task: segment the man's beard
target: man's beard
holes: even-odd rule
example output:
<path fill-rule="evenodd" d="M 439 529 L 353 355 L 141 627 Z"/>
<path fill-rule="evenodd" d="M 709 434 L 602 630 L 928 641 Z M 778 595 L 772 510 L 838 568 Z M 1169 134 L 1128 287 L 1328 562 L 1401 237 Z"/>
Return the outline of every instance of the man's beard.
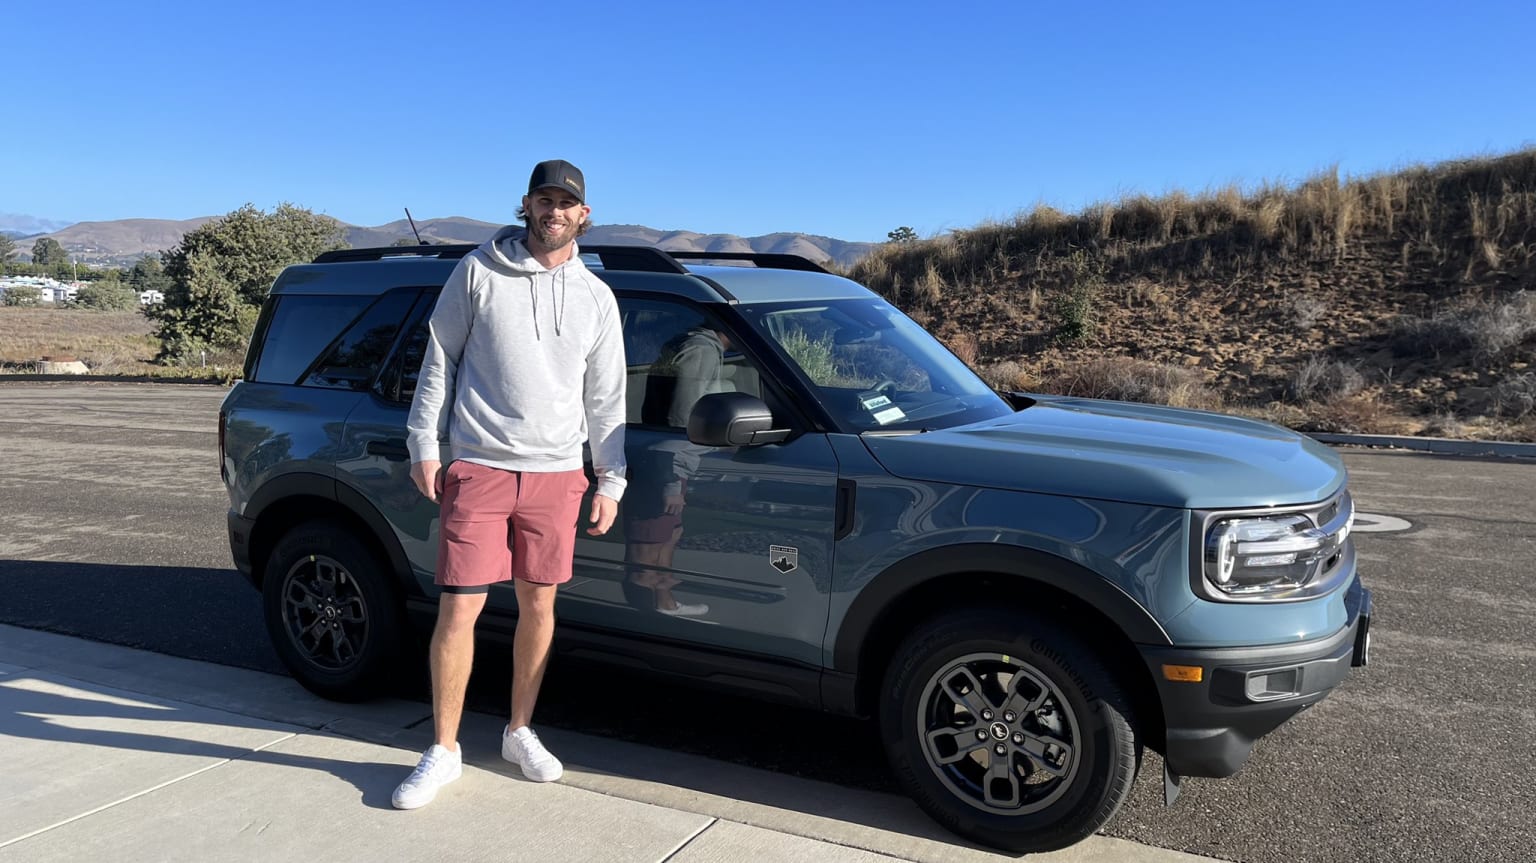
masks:
<path fill-rule="evenodd" d="M 526 227 L 530 237 L 546 250 L 555 251 L 564 247 L 576 239 L 580 223 L 567 220 L 564 228 L 556 228 L 554 232 L 547 231 L 539 221 L 529 218 L 526 222 Z"/>

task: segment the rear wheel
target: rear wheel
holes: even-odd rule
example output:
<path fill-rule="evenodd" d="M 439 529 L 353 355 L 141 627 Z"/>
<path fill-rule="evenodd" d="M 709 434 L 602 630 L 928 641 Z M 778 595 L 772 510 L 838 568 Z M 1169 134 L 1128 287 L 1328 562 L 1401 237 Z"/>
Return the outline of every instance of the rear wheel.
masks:
<path fill-rule="evenodd" d="M 1110 820 L 1129 794 L 1141 753 L 1126 697 L 1097 656 L 1075 634 L 1026 614 L 977 610 L 950 613 L 923 626 L 902 644 L 888 672 L 880 713 L 884 745 L 896 776 L 911 796 L 937 821 L 964 837 L 1013 852 L 1042 852 L 1066 847 L 1092 834 Z"/>
<path fill-rule="evenodd" d="M 363 700 L 383 693 L 390 673 L 398 671 L 403 632 L 403 608 L 382 561 L 343 525 L 330 522 L 308 522 L 292 529 L 277 543 L 266 565 L 263 588 L 264 615 L 271 642 L 290 673 L 306 688 L 326 698 L 348 701 Z"/>

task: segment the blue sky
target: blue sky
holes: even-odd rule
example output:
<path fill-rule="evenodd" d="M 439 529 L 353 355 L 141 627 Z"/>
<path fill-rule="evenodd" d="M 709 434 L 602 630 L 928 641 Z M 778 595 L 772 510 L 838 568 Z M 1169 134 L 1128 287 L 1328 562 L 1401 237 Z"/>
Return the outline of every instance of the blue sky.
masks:
<path fill-rule="evenodd" d="M 905 224 L 925 236 L 1009 218 L 1042 202 L 1068 211 L 1128 193 L 1197 192 L 1231 183 L 1294 182 L 1335 164 L 1350 176 L 1536 146 L 1536 4 L 1521 2 L 1000 2 L 590 2 L 580 3 L 456 2 L 89 2 L 24 0 L 0 13 L 0 35 L 11 99 L 0 151 L 0 211 L 62 221 L 217 216 L 250 202 L 266 210 L 285 200 L 355 224 L 451 215 L 510 222 L 534 161 L 566 157 L 586 171 L 594 221 L 745 235 L 797 231 L 870 242 Z"/>

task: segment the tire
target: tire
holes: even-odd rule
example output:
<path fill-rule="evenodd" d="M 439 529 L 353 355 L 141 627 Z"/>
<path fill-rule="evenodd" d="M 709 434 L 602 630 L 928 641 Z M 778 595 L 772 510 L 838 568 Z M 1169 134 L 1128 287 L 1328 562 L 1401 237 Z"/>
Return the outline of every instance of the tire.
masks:
<path fill-rule="evenodd" d="M 883 742 L 893 771 L 909 795 L 940 824 L 967 839 L 1012 852 L 1043 852 L 1067 847 L 1093 834 L 1111 819 L 1130 793 L 1141 752 L 1127 698 L 1102 662 L 1078 636 L 1026 613 L 969 610 L 950 613 L 919 628 L 900 646 L 888 670 L 879 713 Z"/>
<path fill-rule="evenodd" d="M 389 577 L 389 570 L 371 549 L 344 526 L 326 521 L 313 521 L 294 527 L 277 543 L 267 563 L 263 583 L 264 619 L 274 648 L 292 676 L 307 689 L 330 700 L 361 701 L 386 693 L 391 674 L 398 674 L 404 630 L 404 607 Z"/>

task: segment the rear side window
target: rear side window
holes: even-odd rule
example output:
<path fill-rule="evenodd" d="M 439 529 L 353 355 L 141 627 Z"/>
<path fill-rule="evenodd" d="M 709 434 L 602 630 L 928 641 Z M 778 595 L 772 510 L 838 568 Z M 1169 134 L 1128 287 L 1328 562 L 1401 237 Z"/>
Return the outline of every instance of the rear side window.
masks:
<path fill-rule="evenodd" d="M 288 384 L 297 383 L 318 358 L 376 297 L 365 296 L 328 296 L 282 295 L 275 298 L 262 343 L 262 348 L 253 379 L 258 382 Z"/>
<path fill-rule="evenodd" d="M 368 388 L 378 373 L 401 326 L 418 294 L 413 288 L 386 293 L 356 319 L 335 342 L 305 378 L 304 386 L 361 390 Z"/>

